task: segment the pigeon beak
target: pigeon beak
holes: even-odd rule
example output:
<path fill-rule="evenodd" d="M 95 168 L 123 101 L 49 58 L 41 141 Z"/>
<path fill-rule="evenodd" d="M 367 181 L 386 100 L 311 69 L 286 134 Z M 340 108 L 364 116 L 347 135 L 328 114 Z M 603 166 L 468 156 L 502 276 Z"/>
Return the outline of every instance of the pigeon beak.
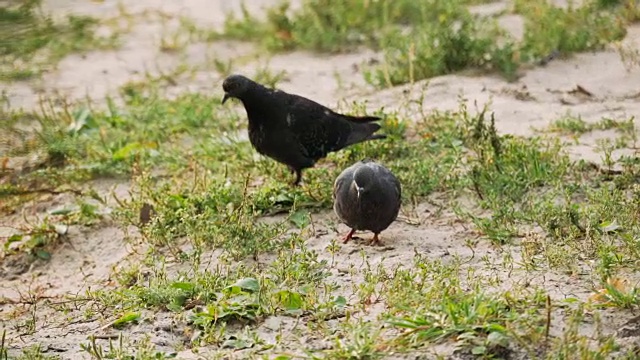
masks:
<path fill-rule="evenodd" d="M 361 187 L 356 186 L 357 198 L 360 199 L 361 193 L 364 189 Z"/>
<path fill-rule="evenodd" d="M 228 93 L 225 93 L 222 100 L 222 104 L 224 104 L 230 97 Z"/>

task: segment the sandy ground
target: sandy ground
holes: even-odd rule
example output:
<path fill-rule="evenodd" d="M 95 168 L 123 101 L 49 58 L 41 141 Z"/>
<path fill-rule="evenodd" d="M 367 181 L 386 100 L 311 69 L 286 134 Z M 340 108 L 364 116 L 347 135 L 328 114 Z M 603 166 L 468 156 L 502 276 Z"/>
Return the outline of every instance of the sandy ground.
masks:
<path fill-rule="evenodd" d="M 496 76 L 449 75 L 381 91 L 366 85 L 357 67 L 378 55 L 368 52 L 328 57 L 299 52 L 272 56 L 260 54 L 257 60 L 238 62 L 233 71 L 251 74 L 260 67 L 268 66 L 273 71 L 285 70 L 288 78 L 278 85 L 281 89 L 306 96 L 337 109 L 343 101 L 366 100 L 371 108 L 403 109 L 405 115 L 417 114 L 419 109 L 407 105 L 426 90 L 424 111 L 457 109 L 460 95 L 473 107 L 474 101 L 481 105 L 490 102 L 500 132 L 529 136 L 565 114 L 578 115 L 590 123 L 605 117 L 623 120 L 640 113 L 640 68 L 627 71 L 617 52 L 612 50 L 576 55 L 570 59 L 553 61 L 546 66 L 527 70 L 518 81 L 509 83 Z M 136 19 L 120 50 L 69 56 L 37 80 L 5 84 L 12 107 L 34 108 L 40 96 L 60 96 L 81 101 L 87 96 L 99 103 L 108 95 L 116 94 L 119 87 L 130 81 L 143 79 L 145 73 L 169 73 L 183 62 L 195 68 L 193 76 L 177 77 L 177 84 L 166 89 L 170 95 L 189 90 L 222 95 L 220 85 L 221 77 L 211 67 L 211 59 L 228 59 L 258 54 L 252 45 L 228 42 L 189 44 L 182 53 L 166 53 L 159 50 L 161 35 L 178 27 L 178 16 L 187 16 L 203 26 L 221 27 L 226 11 L 237 11 L 240 2 L 193 0 L 140 0 L 126 5 L 126 11 Z M 127 233 L 108 220 L 90 229 L 70 227 L 67 243 L 46 263 L 35 263 L 26 267 L 7 259 L 1 263 L 0 296 L 17 301 L 30 290 L 37 289 L 54 301 L 60 301 L 64 294 L 83 294 L 87 289 L 109 286 L 112 271 L 135 260 L 143 250 L 134 232 Z M 382 261 L 388 267 L 409 261 L 416 250 L 435 258 L 446 258 L 456 254 L 470 258 L 471 252 L 463 240 L 475 235 L 455 222 L 452 215 L 434 216 L 434 210 L 423 204 L 407 216 L 419 219 L 418 226 L 395 222 L 383 236 L 393 240 L 392 251 L 366 250 L 373 265 Z M 68 321 L 52 315 L 57 313 L 48 306 L 38 309 L 38 330 L 35 334 L 12 339 L 11 350 L 17 350 L 38 342 L 52 354 L 59 353 L 65 359 L 88 358 L 77 345 L 86 341 L 88 334 L 101 334 L 103 323 L 96 318 Z M 560 274 L 549 272 L 525 279 L 516 272 L 509 277 L 502 273 L 505 288 L 514 282 L 525 281 L 542 286 L 557 299 L 571 295 L 585 300 L 591 292 L 587 275 L 583 281 L 569 281 Z M 47 0 L 44 7 L 59 16 L 70 12 L 105 18 L 120 16 L 116 1 Z M 158 314 L 153 328 L 144 324 L 134 326 L 129 334 L 134 338 L 150 333 L 157 348 L 166 350 L 185 340 L 180 331 L 165 331 L 172 321 Z M 610 136 L 610 132 L 596 132 L 585 135 L 569 148 L 572 156 L 598 162 L 602 160 L 595 148 L 597 139 Z M 331 213 L 319 217 L 316 235 L 309 239 L 309 246 L 322 254 L 327 242 L 337 235 L 331 229 L 335 219 Z M 68 195 L 54 195 L 42 202 L 25 205 L 24 210 L 29 218 L 39 216 L 70 201 Z M 92 184 L 104 195 L 114 193 L 121 198 L 128 196 L 128 184 L 102 180 Z M 274 328 L 291 326 L 286 319 L 275 317 L 261 325 L 264 338 L 275 335 Z M 346 265 L 360 261 L 357 245 L 351 245 L 338 255 L 338 263 Z M 522 21 L 516 15 L 506 15 L 500 22 L 517 36 L 522 33 Z M 500 252 L 480 243 L 476 249 L 476 263 L 484 254 L 499 262 Z M 630 29 L 623 45 L 640 48 L 640 26 Z M 623 326 L 626 320 L 612 318 L 607 321 L 607 331 L 614 331 Z M 474 9 L 480 12 L 495 12 L 504 8 L 504 4 L 491 4 Z M 258 15 L 263 5 L 277 1 L 249 1 L 252 10 Z M 163 24 L 152 16 L 159 11 L 174 17 Z M 0 305 L 0 318 L 14 309 L 12 304 Z M 0 220 L 0 224 L 14 224 L 22 221 L 20 216 Z M 591 97 L 572 92 L 579 85 L 591 92 Z M 179 358 L 198 358 L 190 350 L 178 353 Z M 632 148 L 614 151 L 614 157 L 635 152 Z M 8 336 L 16 336 L 15 328 L 8 327 Z M 341 272 L 335 269 L 334 280 L 340 281 Z M 0 227 L 0 234 L 5 234 L 12 229 Z"/>

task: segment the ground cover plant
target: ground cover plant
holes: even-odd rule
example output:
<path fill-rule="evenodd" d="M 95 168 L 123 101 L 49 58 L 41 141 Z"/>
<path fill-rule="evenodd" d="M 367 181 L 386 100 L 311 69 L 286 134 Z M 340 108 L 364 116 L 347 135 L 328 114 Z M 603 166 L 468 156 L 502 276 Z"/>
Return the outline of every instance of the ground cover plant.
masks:
<path fill-rule="evenodd" d="M 288 1 L 269 9 L 267 19 L 263 22 L 245 11 L 242 17 L 232 17 L 227 20 L 222 36 L 236 39 L 261 41 L 267 49 L 276 51 L 302 49 L 320 52 L 341 52 L 353 50 L 361 46 L 369 46 L 384 53 L 382 63 L 364 72 L 367 82 L 383 87 L 406 83 L 472 68 L 498 71 L 510 79 L 514 78 L 520 65 L 549 61 L 547 59 L 582 51 L 602 49 L 606 44 L 621 39 L 625 34 L 625 24 L 636 19 L 637 5 L 630 2 L 624 6 L 615 2 L 608 4 L 590 0 L 581 5 L 571 5 L 567 8 L 560 7 L 548 0 L 516 1 L 502 12 L 512 11 L 523 16 L 525 23 L 523 40 L 517 40 L 499 26 L 494 16 L 483 16 L 473 13 L 467 6 L 475 2 L 460 0 L 446 2 L 434 1 L 413 2 L 409 1 L 356 1 L 349 4 L 330 0 L 303 0 L 300 9 L 289 11 Z"/>
<path fill-rule="evenodd" d="M 54 66 L 56 62 L 71 53 L 97 49 L 108 49 L 117 46 L 119 31 L 113 31 L 109 36 L 97 36 L 95 32 L 99 20 L 90 17 L 70 15 L 66 20 L 55 20 L 49 15 L 41 11 L 40 7 L 42 0 L 29 0 L 17 3 L 0 8 L 0 19 L 2 23 L 0 30 L 0 41 L 3 45 L 0 55 L 2 59 L 0 66 L 0 77 L 3 81 L 29 79 Z"/>
<path fill-rule="evenodd" d="M 557 114 L 546 126 L 522 136 L 499 131 L 506 115 L 493 104 L 472 103 L 461 96 L 452 109 L 428 108 L 427 86 L 397 91 L 393 108 L 358 100 L 339 103 L 340 112 L 381 116 L 386 140 L 359 144 L 330 155 L 306 173 L 301 187 L 290 187 L 288 169 L 256 154 L 247 140 L 245 111 L 236 103 L 221 104 L 221 79 L 243 63 L 216 58 L 206 65 L 177 64 L 175 71 L 133 78 L 103 100 L 45 99 L 39 108 L 19 109 L 3 103 L 0 126 L 0 273 L 7 283 L 0 286 L 0 359 L 163 359 L 167 358 L 248 359 L 396 359 L 400 358 L 503 359 L 635 359 L 638 355 L 638 240 L 640 236 L 640 164 L 635 153 L 637 134 L 634 115 L 587 117 Z M 269 8 L 265 22 L 249 12 L 228 18 L 219 33 L 181 17 L 177 20 L 180 44 L 159 38 L 156 51 L 178 58 L 200 42 L 253 41 L 275 51 L 347 52 L 363 45 L 382 52 L 383 63 L 353 73 L 385 88 L 477 66 L 512 74 L 524 64 L 539 62 L 556 50 L 561 55 L 601 48 L 626 34 L 634 9 L 632 2 L 587 2 L 583 7 L 559 8 L 542 1 L 508 3 L 503 12 L 523 16 L 524 37 L 516 42 L 497 23 L 498 16 L 477 16 L 472 7 L 485 1 L 423 2 L 358 1 L 350 3 L 308 0 L 289 12 L 286 5 Z M 403 209 L 397 221 L 380 236 L 384 246 L 372 247 L 359 240 L 344 244 L 338 240 L 346 229 L 331 212 L 333 179 L 346 167 L 365 157 L 376 159 L 394 172 L 403 184 Z M 258 65 L 245 74 L 272 86 L 287 86 L 290 73 Z M 607 135 L 594 148 L 602 162 L 571 156 L 571 147 L 603 132 Z M 208 90 L 172 89 L 195 81 L 202 69 L 220 74 Z M 19 56 L 26 46 L 17 44 L 8 56 Z M 87 37 L 86 50 L 101 42 Z"/>

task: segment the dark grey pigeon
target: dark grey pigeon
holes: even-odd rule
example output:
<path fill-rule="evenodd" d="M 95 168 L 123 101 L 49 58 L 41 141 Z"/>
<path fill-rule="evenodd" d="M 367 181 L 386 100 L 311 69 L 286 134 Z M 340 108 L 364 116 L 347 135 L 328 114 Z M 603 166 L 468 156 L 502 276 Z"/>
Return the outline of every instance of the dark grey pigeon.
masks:
<path fill-rule="evenodd" d="M 334 210 L 341 221 L 351 228 L 350 232 L 342 239 L 346 244 L 352 237 L 356 230 L 368 230 L 374 233 L 370 244 L 380 244 L 379 233 L 385 230 L 397 217 L 401 204 L 401 184 L 392 172 L 385 167 L 369 159 L 364 159 L 345 169 L 335 180 L 333 190 Z"/>
<path fill-rule="evenodd" d="M 351 145 L 369 140 L 386 138 L 385 134 L 373 134 L 380 129 L 380 125 L 372 122 L 381 118 L 370 116 L 359 117 L 339 114 L 326 107 L 306 98 L 275 89 L 268 88 L 241 75 L 231 75 L 225 79 L 222 86 L 225 93 L 222 104 L 229 98 L 237 98 L 242 102 L 247 113 L 249 138 L 252 145 L 257 152 L 288 166 L 291 172 L 297 174 L 293 185 L 299 185 L 303 169 L 313 167 L 317 161 L 331 152 L 337 151 Z"/>

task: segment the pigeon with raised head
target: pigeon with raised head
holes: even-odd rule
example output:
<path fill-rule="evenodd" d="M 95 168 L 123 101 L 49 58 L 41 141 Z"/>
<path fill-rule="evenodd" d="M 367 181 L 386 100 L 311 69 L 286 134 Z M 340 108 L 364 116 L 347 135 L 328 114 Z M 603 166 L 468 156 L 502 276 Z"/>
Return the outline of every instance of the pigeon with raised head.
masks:
<path fill-rule="evenodd" d="M 374 233 L 370 244 L 380 244 L 379 234 L 390 226 L 397 217 L 401 206 L 401 184 L 394 174 L 384 166 L 366 158 L 345 169 L 335 180 L 333 190 L 334 211 L 341 221 L 351 228 L 350 232 L 342 239 L 346 244 L 352 237 L 356 230 L 368 230 Z"/>
<path fill-rule="evenodd" d="M 318 160 L 325 157 L 328 153 L 340 150 L 348 146 L 365 141 L 386 138 L 385 134 L 374 134 L 381 126 L 373 122 L 381 118 L 370 116 L 357 117 L 337 113 L 326 107 L 307 98 L 275 89 L 268 88 L 242 75 L 231 75 L 225 79 L 222 86 L 225 93 L 222 101 L 223 105 L 229 98 L 237 98 L 242 102 L 247 113 L 249 140 L 257 152 L 288 166 L 289 170 L 296 175 L 293 185 L 299 185 L 303 169 L 313 167 Z"/>

